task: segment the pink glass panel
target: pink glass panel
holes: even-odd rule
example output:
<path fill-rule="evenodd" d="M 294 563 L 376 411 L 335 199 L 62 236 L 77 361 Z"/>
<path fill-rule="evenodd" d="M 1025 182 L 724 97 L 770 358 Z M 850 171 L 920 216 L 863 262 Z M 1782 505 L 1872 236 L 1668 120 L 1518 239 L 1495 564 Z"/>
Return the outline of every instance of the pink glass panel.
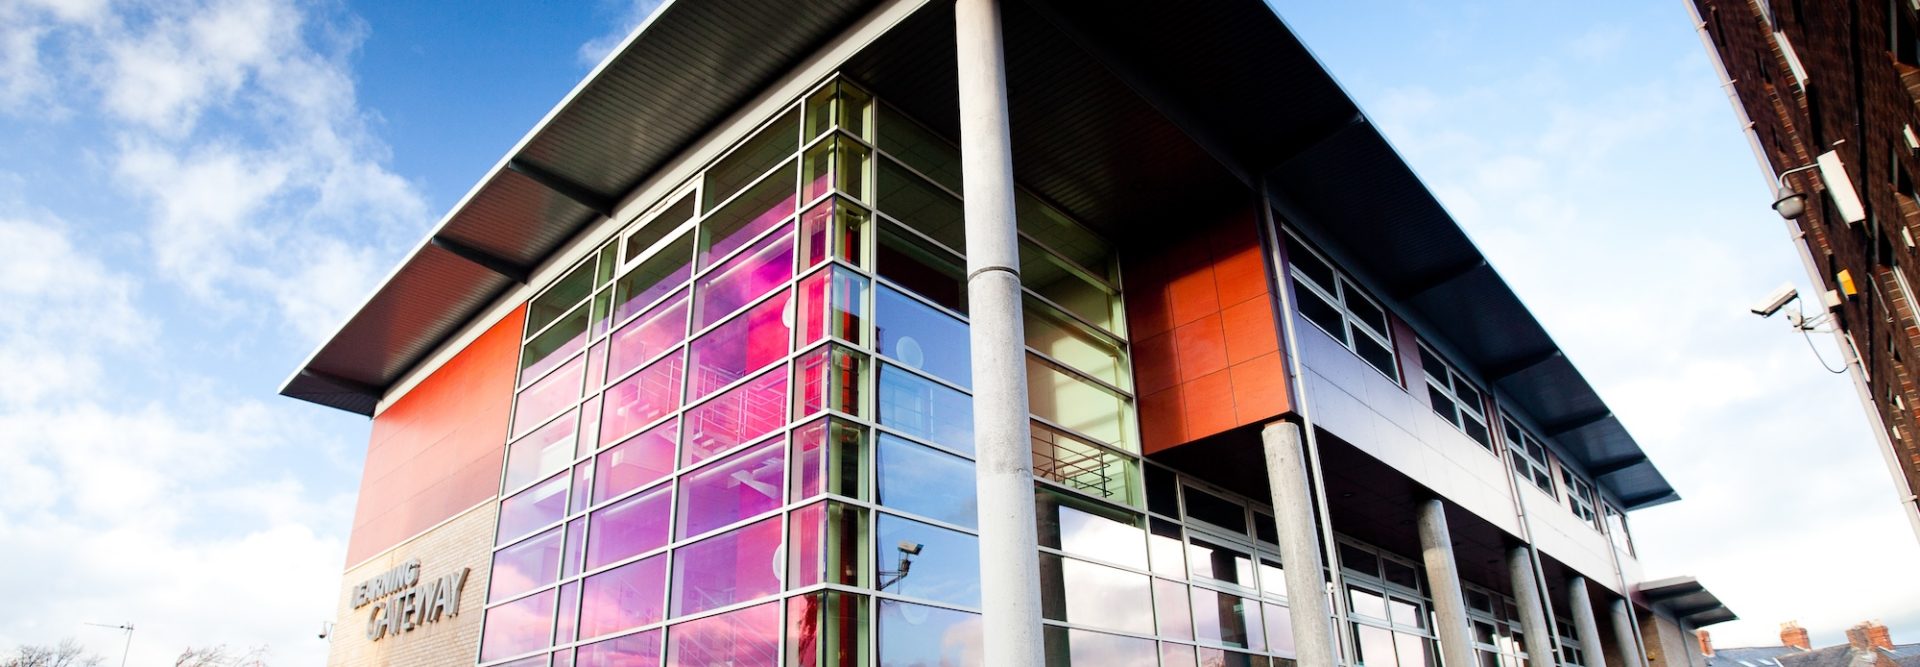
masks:
<path fill-rule="evenodd" d="M 617 377 L 664 352 L 685 339 L 686 333 L 687 298 L 684 290 L 680 295 L 656 307 L 645 315 L 622 327 L 612 335 L 609 368 L 610 376 Z"/>
<path fill-rule="evenodd" d="M 487 610 L 484 624 L 480 660 L 485 662 L 548 647 L 553 627 L 556 591 L 550 590 Z"/>
<path fill-rule="evenodd" d="M 605 372 L 608 345 L 607 341 L 600 341 L 592 346 L 588 352 L 586 366 L 586 381 L 587 393 L 594 393 L 604 385 L 606 378 Z"/>
<path fill-rule="evenodd" d="M 568 474 L 560 474 L 501 501 L 497 544 L 506 544 L 533 530 L 559 521 L 565 513 L 568 487 Z"/>
<path fill-rule="evenodd" d="M 790 232 L 776 234 L 726 262 L 696 281 L 697 309 L 694 325 L 696 329 L 717 321 L 791 278 L 793 274 L 792 260 L 794 235 Z"/>
<path fill-rule="evenodd" d="M 816 205 L 800 217 L 801 269 L 809 268 L 822 262 L 831 254 L 830 241 L 830 231 L 833 225 L 836 199 L 829 199 Z"/>
<path fill-rule="evenodd" d="M 676 550 L 674 560 L 672 615 L 676 617 L 692 614 L 773 594 L 780 590 L 783 561 L 779 557 L 782 528 L 779 517 L 772 517 L 753 524 Z"/>
<path fill-rule="evenodd" d="M 494 553 L 487 600 L 502 600 L 556 581 L 559 575 L 562 551 L 563 531 L 557 528 Z"/>
<path fill-rule="evenodd" d="M 579 435 L 575 438 L 576 446 L 575 457 L 584 456 L 599 446 L 598 436 L 600 424 L 600 408 L 602 400 L 602 395 L 594 395 L 587 399 L 582 405 L 579 418 L 581 426 Z"/>
<path fill-rule="evenodd" d="M 724 236 L 712 239 L 707 250 L 700 255 L 700 265 L 704 267 L 711 266 L 714 260 L 724 257 L 760 234 L 778 224 L 793 214 L 797 208 L 796 199 L 791 189 L 791 171 L 782 169 L 744 195 L 713 214 L 702 225 L 711 231 L 718 225 L 731 226 L 732 221 L 750 214 L 754 217 L 737 227 L 723 231 Z M 747 204 L 763 191 L 780 189 L 783 179 L 788 190 L 785 196 L 769 203 L 767 208 L 756 214 L 736 211 L 741 205 Z"/>
<path fill-rule="evenodd" d="M 598 503 L 659 479 L 672 471 L 678 420 L 671 419 L 607 450 L 596 457 L 598 487 L 594 495 L 594 502 Z"/>
<path fill-rule="evenodd" d="M 503 491 L 511 491 L 564 467 L 565 463 L 571 459 L 574 452 L 574 438 L 578 417 L 577 413 L 565 416 L 535 430 L 531 434 L 509 446 L 503 479 Z"/>
<path fill-rule="evenodd" d="M 689 400 L 695 401 L 785 356 L 789 349 L 790 331 L 785 312 L 791 297 L 788 293 L 781 293 L 753 307 L 746 312 L 704 334 L 689 346 Z"/>
<path fill-rule="evenodd" d="M 685 413 L 686 427 L 683 437 L 682 465 L 692 465 L 711 456 L 775 430 L 787 422 L 786 414 L 788 378 L 786 367 L 774 368 Z"/>
<path fill-rule="evenodd" d="M 513 432 L 517 436 L 544 422 L 581 397 L 584 369 L 584 358 L 576 357 L 564 367 L 539 381 L 520 393 L 515 407 Z"/>
<path fill-rule="evenodd" d="M 615 293 L 619 301 L 614 307 L 614 322 L 622 321 L 682 287 L 692 271 L 691 256 L 693 248 L 691 235 L 685 235 L 663 247 L 659 253 L 641 262 L 616 280 Z"/>
<path fill-rule="evenodd" d="M 569 514 L 577 513 L 585 510 L 587 506 L 587 498 L 592 487 L 593 466 L 591 462 L 584 462 L 573 468 L 573 479 L 570 496 Z"/>
<path fill-rule="evenodd" d="M 778 507 L 781 502 L 785 444 L 776 438 L 764 445 L 735 454 L 685 474 L 680 478 L 677 526 L 677 534 L 683 538 L 704 533 Z"/>
<path fill-rule="evenodd" d="M 820 583 L 823 577 L 823 541 L 827 512 L 825 502 L 820 502 L 792 511 L 789 515 L 790 522 L 788 551 L 789 555 L 789 573 L 787 582 L 789 589 L 798 588 Z"/>
<path fill-rule="evenodd" d="M 717 665 L 732 667 L 775 667 L 780 654 L 780 613 L 778 601 L 747 608 L 674 626 L 669 629 L 667 664 L 671 667 L 706 667 Z"/>
<path fill-rule="evenodd" d="M 566 528 L 567 533 L 565 549 L 562 562 L 562 578 L 576 575 L 580 570 L 580 565 L 585 539 L 585 526 L 587 519 L 583 517 L 579 517 L 570 521 Z"/>
<path fill-rule="evenodd" d="M 601 444 L 605 444 L 623 437 L 637 429 L 666 415 L 679 406 L 683 371 L 682 354 L 673 353 L 608 389 L 606 393 L 600 429 Z"/>
<path fill-rule="evenodd" d="M 660 621 L 663 617 L 665 573 L 665 556 L 655 556 L 588 577 L 584 581 L 580 622 L 581 637 L 595 637 Z"/>
<path fill-rule="evenodd" d="M 551 667 L 573 667 L 574 662 L 574 649 L 565 649 L 553 653 L 552 658 Z M 539 667 L 539 665 L 530 665 L 530 667 Z"/>
<path fill-rule="evenodd" d="M 565 340 L 550 350 L 543 351 L 539 349 L 545 343 L 553 338 L 566 335 L 563 329 L 571 322 L 564 322 L 544 332 L 527 344 L 524 354 L 530 358 L 537 355 L 538 359 L 532 359 L 519 375 L 517 383 L 522 384 L 540 376 L 564 362 L 585 347 L 589 336 L 583 326 L 578 334 Z"/>
<path fill-rule="evenodd" d="M 497 667 L 549 667 L 548 655 L 542 654 L 516 660 L 496 666 Z"/>
<path fill-rule="evenodd" d="M 658 489 L 635 496 L 595 512 L 592 516 L 592 529 L 586 556 L 588 570 L 663 546 L 668 540 L 670 486 L 663 486 Z"/>
<path fill-rule="evenodd" d="M 574 633 L 578 616 L 580 588 L 578 582 L 568 582 L 559 588 L 557 615 L 555 626 L 555 643 L 566 643 L 575 640 Z"/>
<path fill-rule="evenodd" d="M 656 629 L 628 635 L 583 646 L 578 649 L 576 667 L 658 667 L 662 655 L 661 638 L 662 630 Z"/>
<path fill-rule="evenodd" d="M 801 426 L 793 431 L 794 461 L 794 471 L 792 477 L 794 488 L 793 501 L 802 500 L 822 493 L 825 460 L 827 456 L 829 423 L 825 418 Z"/>

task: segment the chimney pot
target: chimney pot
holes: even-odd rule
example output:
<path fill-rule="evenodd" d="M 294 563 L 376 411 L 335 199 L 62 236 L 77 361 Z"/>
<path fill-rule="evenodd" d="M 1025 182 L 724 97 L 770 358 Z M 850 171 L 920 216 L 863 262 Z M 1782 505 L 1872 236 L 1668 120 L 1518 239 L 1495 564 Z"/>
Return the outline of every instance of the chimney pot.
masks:
<path fill-rule="evenodd" d="M 1714 651 L 1708 630 L 1701 629 L 1696 631 L 1700 651 L 1701 655 L 1708 657 L 1714 656 Z"/>
<path fill-rule="evenodd" d="M 1866 632 L 1866 638 L 1869 644 L 1874 647 L 1887 650 L 1892 650 L 1894 646 L 1891 640 L 1889 629 L 1882 623 L 1876 620 L 1866 622 L 1862 624 Z"/>
<path fill-rule="evenodd" d="M 1795 648 L 1802 650 L 1812 650 L 1808 631 L 1801 627 L 1794 620 L 1780 625 L 1780 635 L 1783 646 Z"/>

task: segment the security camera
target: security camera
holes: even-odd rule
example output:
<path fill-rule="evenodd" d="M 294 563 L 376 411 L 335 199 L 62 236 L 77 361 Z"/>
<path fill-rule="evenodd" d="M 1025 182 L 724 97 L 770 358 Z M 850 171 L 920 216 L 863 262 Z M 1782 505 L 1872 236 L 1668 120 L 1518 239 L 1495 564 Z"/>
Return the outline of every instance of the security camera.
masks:
<path fill-rule="evenodd" d="M 923 544 L 915 543 L 908 541 L 901 541 L 897 547 L 899 551 L 906 555 L 919 555 L 923 548 Z"/>
<path fill-rule="evenodd" d="M 1750 309 L 1753 313 L 1762 317 L 1770 317 L 1779 311 L 1787 304 L 1797 299 L 1799 295 L 1792 283 L 1786 283 L 1779 287 Z"/>

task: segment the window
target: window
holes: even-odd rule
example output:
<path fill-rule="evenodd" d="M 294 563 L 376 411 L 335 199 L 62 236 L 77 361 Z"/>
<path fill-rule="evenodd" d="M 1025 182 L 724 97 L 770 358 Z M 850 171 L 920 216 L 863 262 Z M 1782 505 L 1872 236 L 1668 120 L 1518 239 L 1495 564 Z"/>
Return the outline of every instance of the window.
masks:
<path fill-rule="evenodd" d="M 1289 234 L 1286 239 L 1287 257 L 1295 290 L 1296 306 L 1302 315 L 1389 378 L 1398 382 L 1400 377 L 1385 310 L 1324 259 Z"/>
<path fill-rule="evenodd" d="M 1502 422 L 1509 451 L 1509 462 L 1516 475 L 1529 481 L 1543 492 L 1551 495 L 1555 495 L 1554 482 L 1549 463 L 1549 455 L 1545 446 L 1529 432 L 1519 426 L 1511 418 L 1503 417 Z"/>
<path fill-rule="evenodd" d="M 1484 410 L 1483 393 L 1423 343 L 1418 349 L 1425 374 L 1430 401 L 1435 412 L 1489 451 L 1494 452 Z"/>
<path fill-rule="evenodd" d="M 1435 642 L 1433 631 L 1428 622 L 1429 602 L 1417 570 L 1412 562 L 1367 545 L 1342 541 L 1339 546 L 1342 567 L 1347 572 L 1348 628 L 1361 665 L 1368 667 L 1427 667 L 1437 664 L 1434 654 Z"/>
<path fill-rule="evenodd" d="M 1608 532 L 1615 547 L 1624 551 L 1631 555 L 1635 554 L 1635 549 L 1625 515 L 1622 511 L 1610 503 L 1602 504 Z"/>
<path fill-rule="evenodd" d="M 1596 509 L 1597 505 L 1593 488 L 1589 483 L 1577 476 L 1562 463 L 1561 470 L 1561 477 L 1567 489 L 1567 501 L 1569 509 L 1578 517 L 1597 530 L 1602 530 L 1602 525 Z"/>

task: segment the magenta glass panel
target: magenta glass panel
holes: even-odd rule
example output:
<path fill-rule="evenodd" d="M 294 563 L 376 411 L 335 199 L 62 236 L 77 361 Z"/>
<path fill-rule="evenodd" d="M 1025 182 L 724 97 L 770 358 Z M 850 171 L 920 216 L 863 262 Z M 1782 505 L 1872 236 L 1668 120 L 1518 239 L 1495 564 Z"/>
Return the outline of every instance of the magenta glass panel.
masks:
<path fill-rule="evenodd" d="M 704 533 L 775 508 L 781 504 L 784 460 L 784 443 L 776 437 L 766 444 L 733 455 L 684 474 L 680 479 L 676 534 L 683 538 Z"/>
<path fill-rule="evenodd" d="M 702 335 L 689 346 L 689 401 L 696 401 L 766 365 L 785 357 L 789 349 L 790 330 L 785 313 L 792 295 L 783 292 L 753 307 L 744 313 Z"/>
<path fill-rule="evenodd" d="M 556 581 L 559 575 L 564 536 L 562 529 L 556 528 L 494 553 L 487 599 L 491 601 L 503 600 Z"/>
<path fill-rule="evenodd" d="M 535 383 L 520 393 L 516 402 L 513 421 L 513 433 L 517 436 L 544 422 L 581 397 L 584 369 L 584 358 L 576 357 L 567 365 Z"/>
<path fill-rule="evenodd" d="M 664 546 L 668 540 L 670 485 L 662 485 L 659 489 L 639 494 L 597 511 L 592 514 L 592 529 L 587 549 L 586 566 L 588 570 Z"/>
<path fill-rule="evenodd" d="M 606 572 L 587 577 L 584 581 L 579 627 L 581 636 L 590 638 L 662 621 L 665 592 L 665 555 L 659 555 L 622 566 Z"/>
<path fill-rule="evenodd" d="M 718 234 L 715 238 L 710 238 L 706 249 L 701 253 L 699 264 L 704 268 L 755 238 L 759 234 L 772 228 L 793 214 L 797 207 L 795 194 L 792 189 L 792 170 L 782 168 L 743 195 L 712 214 L 701 224 L 707 234 Z M 740 209 L 744 206 L 753 206 L 756 202 L 764 204 L 766 208 L 757 211 Z M 742 222 L 749 214 L 753 217 Z"/>
<path fill-rule="evenodd" d="M 592 486 L 594 469 L 592 462 L 583 462 L 573 468 L 573 479 L 570 496 L 569 514 L 577 513 L 585 510 L 588 504 L 587 499 Z"/>
<path fill-rule="evenodd" d="M 824 577 L 822 540 L 826 522 L 827 502 L 819 502 L 792 511 L 789 515 L 789 564 L 788 585 L 789 589 L 799 588 L 819 583 Z"/>
<path fill-rule="evenodd" d="M 686 338 L 686 319 L 688 307 L 686 292 L 682 291 L 678 296 L 657 306 L 645 315 L 622 327 L 612 335 L 608 372 L 610 377 L 617 377 L 666 351 Z"/>
<path fill-rule="evenodd" d="M 718 665 L 733 667 L 776 667 L 781 652 L 780 639 L 781 634 L 779 602 L 771 602 L 670 627 L 668 631 L 667 666 L 672 667 L 708 667 Z"/>
<path fill-rule="evenodd" d="M 567 534 L 565 549 L 562 562 L 562 577 L 570 577 L 580 572 L 580 565 L 586 536 L 585 533 L 586 517 L 579 517 L 569 521 L 566 527 Z"/>
<path fill-rule="evenodd" d="M 800 222 L 801 264 L 803 270 L 823 262 L 832 252 L 830 246 L 830 231 L 833 226 L 836 200 L 828 199 L 817 204 L 801 215 Z"/>
<path fill-rule="evenodd" d="M 659 479 L 673 470 L 678 419 L 671 419 L 659 425 L 635 436 L 598 455 L 595 460 L 597 485 L 593 502 L 598 503 Z"/>
<path fill-rule="evenodd" d="M 602 395 L 593 395 L 583 403 L 579 413 L 580 427 L 579 436 L 575 438 L 576 446 L 575 457 L 584 456 L 599 446 L 598 436 L 600 424 L 600 408 L 602 400 Z"/>
<path fill-rule="evenodd" d="M 794 489 L 792 500 L 800 500 L 812 497 L 822 492 L 825 459 L 828 455 L 828 434 L 829 422 L 823 418 L 796 428 L 792 436 L 795 463 L 792 478 Z"/>
<path fill-rule="evenodd" d="M 662 651 L 661 640 L 662 630 L 655 629 L 644 632 L 628 635 L 583 646 L 577 650 L 576 667 L 659 667 Z"/>
<path fill-rule="evenodd" d="M 550 590 L 487 610 L 484 624 L 480 660 L 485 662 L 549 647 L 553 628 L 556 591 Z"/>
<path fill-rule="evenodd" d="M 686 412 L 684 417 L 686 426 L 683 438 L 682 465 L 692 465 L 712 455 L 757 438 L 786 424 L 788 378 L 785 366 L 778 366 Z"/>
<path fill-rule="evenodd" d="M 662 417 L 679 407 L 683 369 L 682 355 L 676 352 L 669 355 L 608 389 L 605 395 L 600 431 L 602 445 L 623 437 L 637 429 Z"/>
<path fill-rule="evenodd" d="M 539 479 L 563 467 L 573 457 L 575 429 L 578 421 L 578 413 L 572 413 L 540 427 L 527 436 L 509 445 L 502 485 L 503 492 L 513 490 Z"/>
<path fill-rule="evenodd" d="M 552 654 L 552 658 L 551 667 L 573 667 L 574 661 L 574 649 L 563 649 Z M 538 667 L 536 664 L 529 667 Z"/>
<path fill-rule="evenodd" d="M 790 231 L 772 236 L 716 268 L 696 281 L 697 308 L 694 327 L 698 329 L 716 321 L 792 278 L 793 235 Z"/>
<path fill-rule="evenodd" d="M 588 351 L 586 365 L 586 380 L 587 394 L 595 393 L 605 384 L 606 378 L 605 371 L 607 355 L 608 342 L 603 340 L 594 344 Z"/>
<path fill-rule="evenodd" d="M 559 521 L 565 514 L 569 475 L 562 473 L 501 501 L 496 545 L 508 543 L 533 530 Z"/>
<path fill-rule="evenodd" d="M 622 321 L 682 287 L 692 271 L 693 234 L 688 233 L 667 244 L 657 254 L 645 259 L 616 279 L 614 288 L 617 302 L 614 308 L 614 322 Z"/>
<path fill-rule="evenodd" d="M 497 667 L 549 667 L 548 655 L 542 654 L 516 660 L 496 666 Z"/>
<path fill-rule="evenodd" d="M 775 594 L 781 589 L 781 574 L 784 564 L 779 557 L 782 528 L 779 516 L 771 518 L 677 549 L 674 555 L 672 587 L 672 616 L 679 617 Z"/>
<path fill-rule="evenodd" d="M 568 643 L 575 639 L 574 633 L 579 611 L 579 603 L 580 587 L 578 582 L 570 582 L 560 585 L 558 599 L 557 618 L 555 624 L 555 631 L 554 640 L 556 644 Z"/>

